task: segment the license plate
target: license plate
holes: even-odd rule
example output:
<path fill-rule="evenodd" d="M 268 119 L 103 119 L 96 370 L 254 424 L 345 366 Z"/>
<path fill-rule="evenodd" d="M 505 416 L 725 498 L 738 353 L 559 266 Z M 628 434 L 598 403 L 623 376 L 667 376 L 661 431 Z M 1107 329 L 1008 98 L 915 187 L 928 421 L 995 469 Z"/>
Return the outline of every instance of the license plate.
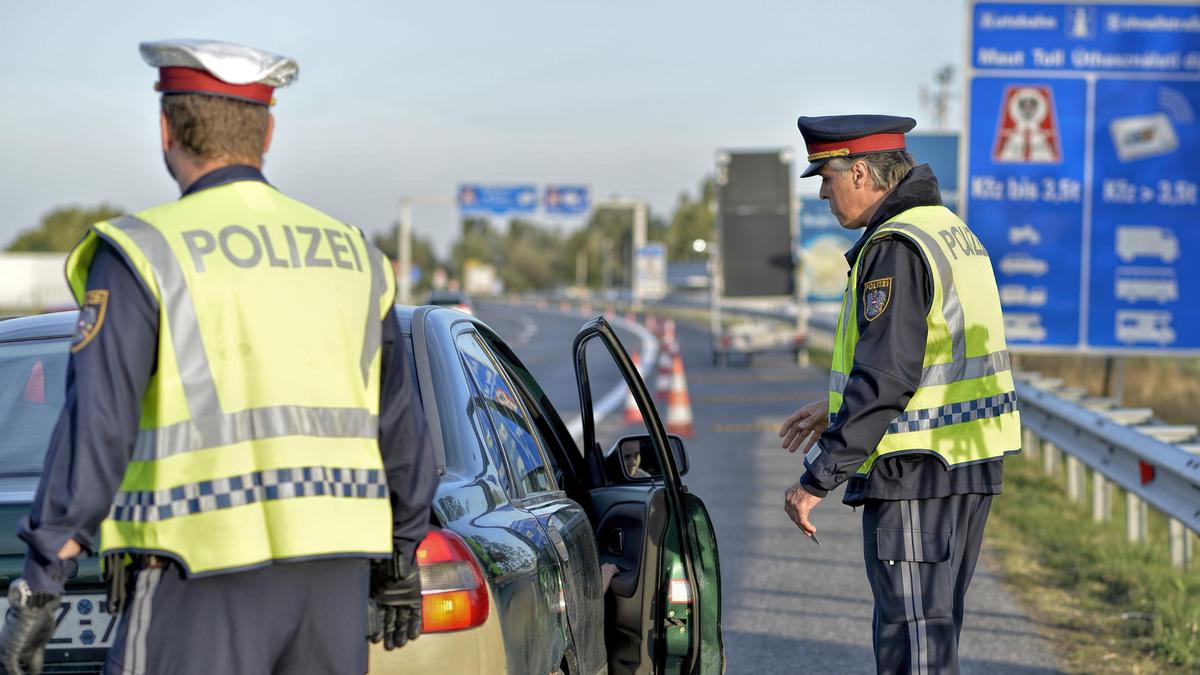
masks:
<path fill-rule="evenodd" d="M 108 614 L 105 594 L 88 594 L 68 594 L 64 596 L 56 615 L 56 631 L 47 645 L 48 650 L 107 648 L 111 646 L 116 633 L 117 615 Z M 4 599 L 0 599 L 0 616 L 6 615 L 10 604 Z"/>

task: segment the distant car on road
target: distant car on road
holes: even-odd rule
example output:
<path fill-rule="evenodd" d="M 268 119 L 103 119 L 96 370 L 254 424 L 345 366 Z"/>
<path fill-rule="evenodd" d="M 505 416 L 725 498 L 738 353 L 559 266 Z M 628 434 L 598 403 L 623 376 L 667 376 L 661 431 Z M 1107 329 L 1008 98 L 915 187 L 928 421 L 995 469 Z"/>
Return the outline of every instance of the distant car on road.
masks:
<path fill-rule="evenodd" d="M 396 652 L 371 647 L 371 673 L 612 673 L 721 673 L 724 660 L 717 544 L 702 500 L 681 485 L 688 463 L 681 439 L 667 435 L 645 386 L 618 337 L 601 317 L 581 328 L 571 346 L 583 415 L 582 445 L 576 442 L 540 385 L 507 344 L 481 321 L 444 307 L 397 307 L 401 341 L 429 423 L 440 479 L 432 513 L 433 529 L 417 551 L 423 587 L 423 636 Z M 12 533 L 33 498 L 52 428 L 63 404 L 66 366 L 76 311 L 0 321 L 0 530 Z M 48 650 L 47 673 L 97 673 L 113 637 L 116 620 L 104 612 L 105 591 L 94 559 L 84 559 L 79 574 L 68 585 L 57 630 Z M 588 371 L 588 346 L 609 355 L 643 413 L 645 426 L 603 450 L 598 443 Z M 0 538 L 0 583 L 6 585 L 21 572 L 25 544 L 10 536 Z M 600 567 L 611 562 L 618 570 L 605 597 Z M 632 476 L 627 459 L 635 452 L 639 455 Z"/>
<path fill-rule="evenodd" d="M 449 307 L 470 315 L 475 315 L 474 306 L 469 296 L 464 292 L 456 291 L 434 290 L 430 294 L 425 304 L 431 305 Z"/>

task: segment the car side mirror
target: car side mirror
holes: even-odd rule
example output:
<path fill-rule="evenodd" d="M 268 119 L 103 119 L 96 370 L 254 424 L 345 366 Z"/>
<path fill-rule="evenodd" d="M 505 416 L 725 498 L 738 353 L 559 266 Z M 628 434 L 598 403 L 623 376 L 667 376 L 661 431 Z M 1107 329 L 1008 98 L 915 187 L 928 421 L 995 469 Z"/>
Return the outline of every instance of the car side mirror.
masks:
<path fill-rule="evenodd" d="M 662 478 L 663 473 L 656 456 L 650 437 L 646 434 L 621 438 L 609 454 L 610 460 L 618 464 L 622 476 L 628 481 L 637 482 Z M 688 460 L 682 439 L 675 435 L 669 435 L 668 440 L 680 476 L 685 475 L 689 468 Z"/>

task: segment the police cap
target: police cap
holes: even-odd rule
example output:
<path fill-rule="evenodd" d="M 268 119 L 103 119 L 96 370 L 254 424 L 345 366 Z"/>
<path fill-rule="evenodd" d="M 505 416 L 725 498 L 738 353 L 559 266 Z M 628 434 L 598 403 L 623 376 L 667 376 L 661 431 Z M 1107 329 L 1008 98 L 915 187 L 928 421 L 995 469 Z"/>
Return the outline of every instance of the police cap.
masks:
<path fill-rule="evenodd" d="M 799 117 L 797 123 L 807 147 L 809 165 L 800 176 L 805 177 L 814 176 L 828 160 L 837 157 L 854 157 L 873 153 L 906 149 L 904 134 L 916 127 L 916 122 L 913 118 L 885 115 L 862 114 L 813 117 Z"/>
<path fill-rule="evenodd" d="M 224 97 L 262 105 L 272 105 L 274 88 L 286 86 L 297 79 L 299 68 L 294 59 L 239 44 L 207 40 L 180 39 L 140 43 L 139 50 L 146 63 L 159 69 L 159 80 L 154 87 L 163 94 L 182 93 L 194 93 Z"/>

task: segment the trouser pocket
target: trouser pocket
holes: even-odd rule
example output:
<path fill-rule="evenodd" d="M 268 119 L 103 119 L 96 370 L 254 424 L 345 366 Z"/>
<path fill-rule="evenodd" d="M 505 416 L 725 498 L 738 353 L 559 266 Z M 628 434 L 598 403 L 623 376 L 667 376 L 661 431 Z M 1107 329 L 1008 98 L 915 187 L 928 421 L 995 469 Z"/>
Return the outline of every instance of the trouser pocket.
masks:
<path fill-rule="evenodd" d="M 875 599 L 874 644 L 880 673 L 957 673 L 957 640 L 953 616 L 954 601 L 950 533 L 921 529 L 917 501 L 888 503 L 885 508 L 901 510 L 900 519 L 880 517 L 880 525 L 897 523 L 900 527 L 876 527 L 873 533 L 865 532 L 867 576 Z"/>

